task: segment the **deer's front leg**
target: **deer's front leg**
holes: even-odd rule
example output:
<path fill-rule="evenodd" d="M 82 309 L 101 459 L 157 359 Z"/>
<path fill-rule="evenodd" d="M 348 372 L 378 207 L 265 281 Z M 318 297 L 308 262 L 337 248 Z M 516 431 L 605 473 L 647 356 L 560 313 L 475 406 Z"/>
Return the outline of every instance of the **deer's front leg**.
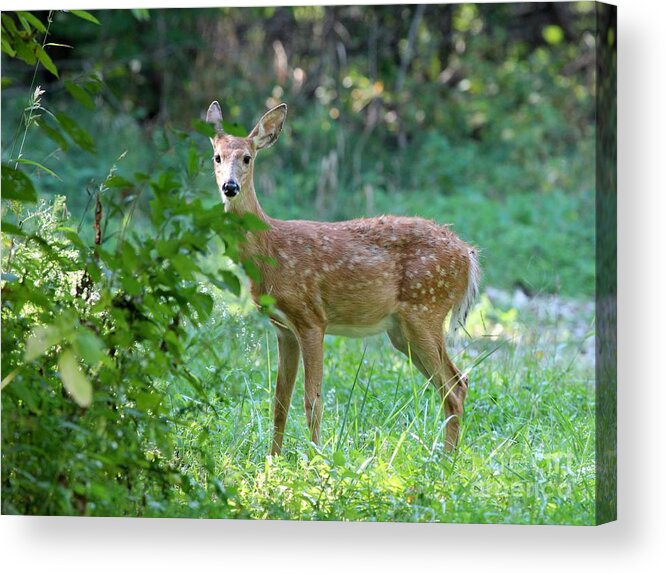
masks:
<path fill-rule="evenodd" d="M 319 328 L 311 328 L 300 332 L 301 349 L 303 358 L 305 386 L 304 399 L 306 417 L 312 440 L 315 444 L 319 443 L 322 412 L 321 394 L 323 371 L 323 346 L 324 330 Z"/>
<path fill-rule="evenodd" d="M 291 331 L 281 328 L 277 328 L 279 362 L 274 401 L 274 431 L 271 454 L 278 455 L 281 451 L 286 423 L 300 356 L 300 347 L 297 339 Z"/>

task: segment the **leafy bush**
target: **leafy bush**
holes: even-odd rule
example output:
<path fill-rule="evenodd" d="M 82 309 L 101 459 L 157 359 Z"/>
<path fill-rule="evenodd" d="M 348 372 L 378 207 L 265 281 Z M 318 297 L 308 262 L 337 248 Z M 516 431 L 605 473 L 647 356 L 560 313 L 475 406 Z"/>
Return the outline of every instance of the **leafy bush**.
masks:
<path fill-rule="evenodd" d="M 196 397 L 205 384 L 187 368 L 187 325 L 199 325 L 210 317 L 214 299 L 202 283 L 240 294 L 240 282 L 230 263 L 238 259 L 238 248 L 248 230 L 261 229 L 265 225 L 254 217 L 226 214 L 221 204 L 206 208 L 193 181 L 201 168 L 201 157 L 188 134 L 164 132 L 159 158 L 150 174 L 121 175 L 116 166 L 88 192 L 88 207 L 77 222 L 69 214 L 63 195 L 29 208 L 37 199 L 34 184 L 21 167 L 34 164 L 44 172 L 49 169 L 21 157 L 3 166 L 2 359 L 3 513 L 54 514 L 144 514 L 185 494 L 192 500 L 213 499 L 224 507 L 225 489 L 220 483 L 197 484 L 180 468 L 171 430 L 178 422 L 166 405 L 162 387 L 180 380 Z M 93 153 L 95 143 L 73 119 L 58 115 L 54 138 L 71 137 L 73 143 Z M 36 89 L 24 130 L 33 129 L 49 111 L 43 107 L 40 91 Z M 219 258 L 216 266 L 206 259 L 213 237 L 222 242 L 228 263 Z M 139 223 L 132 217 L 140 201 L 146 201 L 150 209 Z M 176 172 L 169 164 L 182 162 L 187 168 Z M 30 24 L 34 18 L 22 16 Z"/>

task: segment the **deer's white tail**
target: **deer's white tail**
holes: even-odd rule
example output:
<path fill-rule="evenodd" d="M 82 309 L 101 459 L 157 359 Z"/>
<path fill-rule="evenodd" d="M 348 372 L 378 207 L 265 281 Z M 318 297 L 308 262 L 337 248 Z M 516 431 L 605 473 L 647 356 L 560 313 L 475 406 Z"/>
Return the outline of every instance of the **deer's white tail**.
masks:
<path fill-rule="evenodd" d="M 478 261 L 478 252 L 476 248 L 470 247 L 468 251 L 469 257 L 469 263 L 467 285 L 465 292 L 458 302 L 454 306 L 451 315 L 449 327 L 449 336 L 454 337 L 458 328 L 464 326 L 470 309 L 479 295 L 479 285 L 481 273 Z"/>

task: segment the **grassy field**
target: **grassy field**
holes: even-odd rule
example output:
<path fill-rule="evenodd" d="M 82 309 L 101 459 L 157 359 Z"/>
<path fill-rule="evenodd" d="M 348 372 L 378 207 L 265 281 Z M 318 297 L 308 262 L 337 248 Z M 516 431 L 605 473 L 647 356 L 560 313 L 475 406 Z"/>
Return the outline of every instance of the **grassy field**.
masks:
<path fill-rule="evenodd" d="M 452 454 L 443 451 L 444 418 L 437 393 L 405 357 L 394 351 L 384 336 L 361 340 L 327 336 L 325 362 L 323 444 L 318 448 L 309 443 L 302 405 L 302 369 L 297 380 L 282 457 L 267 457 L 272 431 L 271 414 L 276 348 L 271 328 L 260 318 L 232 313 L 236 307 L 221 304 L 217 321 L 191 334 L 193 348 L 200 349 L 201 337 L 209 343 L 206 357 L 193 358 L 192 370 L 207 378 L 205 401 L 195 400 L 187 390 L 165 380 L 164 389 L 173 412 L 178 449 L 174 463 L 185 470 L 193 483 L 217 482 L 221 500 L 177 505 L 164 506 L 160 493 L 147 497 L 151 516 L 248 517 L 260 519 L 291 519 L 501 523 L 592 524 L 594 520 L 594 404 L 593 365 L 588 344 L 593 330 L 593 307 L 588 303 L 551 298 L 528 302 L 491 289 L 469 322 L 470 335 L 453 347 L 457 364 L 471 372 L 460 449 Z"/>

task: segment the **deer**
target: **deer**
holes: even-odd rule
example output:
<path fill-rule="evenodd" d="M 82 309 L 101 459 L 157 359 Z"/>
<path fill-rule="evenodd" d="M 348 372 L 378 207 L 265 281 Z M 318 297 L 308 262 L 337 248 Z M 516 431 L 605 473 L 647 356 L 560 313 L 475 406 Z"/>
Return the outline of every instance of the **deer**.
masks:
<path fill-rule="evenodd" d="M 256 303 L 262 294 L 269 294 L 275 301 L 270 319 L 277 332 L 278 366 L 273 402 L 273 434 L 270 455 L 279 455 L 282 449 L 286 423 L 300 358 L 304 369 L 304 409 L 311 442 L 319 445 L 322 414 L 323 349 L 325 334 L 353 337 L 365 337 L 385 332 L 393 346 L 408 357 L 412 363 L 439 391 L 445 412 L 445 450 L 453 450 L 458 442 L 463 406 L 468 391 L 468 376 L 459 371 L 447 353 L 444 334 L 445 319 L 450 313 L 449 335 L 463 325 L 479 291 L 480 271 L 477 248 L 467 244 L 447 227 L 419 217 L 383 216 L 336 222 L 273 219 L 263 211 L 257 198 L 253 180 L 254 164 L 258 152 L 273 145 L 281 134 L 287 115 L 287 105 L 283 103 L 266 112 L 246 138 L 224 133 L 220 104 L 213 100 L 208 109 L 205 120 L 216 128 L 212 138 L 214 174 L 226 212 L 253 215 L 265 223 L 265 230 L 248 232 L 241 246 L 241 257 L 253 261 L 259 272 L 250 282 L 251 294 Z"/>

